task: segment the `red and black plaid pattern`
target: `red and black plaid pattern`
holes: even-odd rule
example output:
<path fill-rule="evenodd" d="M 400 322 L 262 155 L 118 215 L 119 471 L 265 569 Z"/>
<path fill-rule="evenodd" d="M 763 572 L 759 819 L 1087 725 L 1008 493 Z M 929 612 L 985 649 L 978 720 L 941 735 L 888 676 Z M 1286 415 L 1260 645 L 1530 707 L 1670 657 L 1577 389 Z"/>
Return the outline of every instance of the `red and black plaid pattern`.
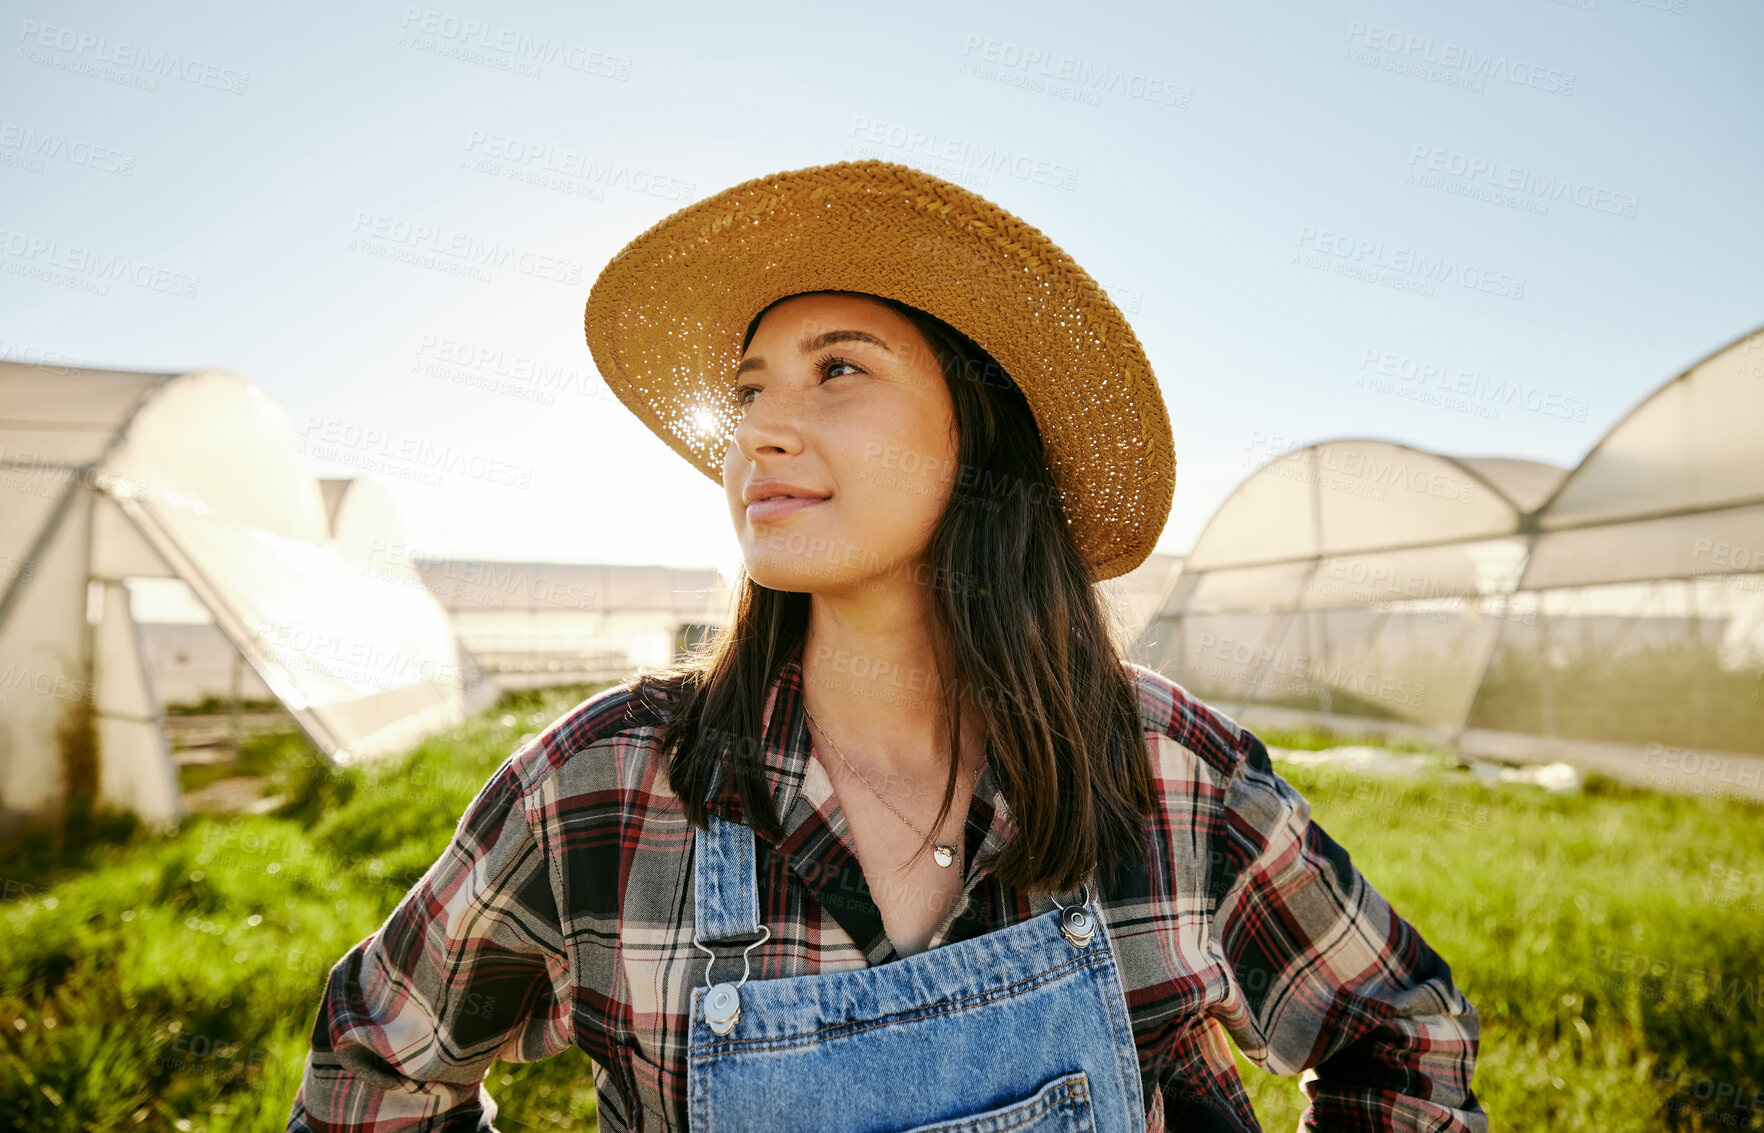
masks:
<path fill-rule="evenodd" d="M 690 989 L 705 982 L 705 954 L 692 944 L 691 834 L 656 749 L 664 707 L 623 686 L 588 698 L 504 762 L 463 814 L 449 847 L 380 927 L 332 968 L 289 1130 L 489 1130 L 497 1106 L 481 1084 L 492 1060 L 534 1061 L 578 1045 L 593 1059 L 602 1130 L 686 1131 L 685 1057 Z M 1097 903 L 1115 943 L 1143 1076 L 1149 1130 L 1257 1130 L 1226 1036 L 1257 1066 L 1307 1077 L 1305 1129 L 1486 1131 L 1488 1122 L 1471 1089 L 1479 1017 L 1453 983 L 1449 967 L 1355 870 L 1347 854 L 1310 818 L 1307 802 L 1272 769 L 1262 741 L 1164 676 L 1134 665 L 1147 750 L 1163 803 L 1147 826 L 1149 862 L 1106 881 Z M 763 717 L 766 770 L 787 834 L 781 845 L 755 840 L 761 915 L 772 936 L 748 954 L 756 981 L 881 964 L 896 960 L 823 767 L 810 754 L 798 658 L 772 684 Z M 980 779 L 967 816 L 964 903 L 931 948 L 1015 924 L 1050 907 L 1002 887 L 987 868 L 1012 831 L 1008 807 L 989 769 Z M 739 795 L 728 784 L 711 807 L 739 822 Z"/>

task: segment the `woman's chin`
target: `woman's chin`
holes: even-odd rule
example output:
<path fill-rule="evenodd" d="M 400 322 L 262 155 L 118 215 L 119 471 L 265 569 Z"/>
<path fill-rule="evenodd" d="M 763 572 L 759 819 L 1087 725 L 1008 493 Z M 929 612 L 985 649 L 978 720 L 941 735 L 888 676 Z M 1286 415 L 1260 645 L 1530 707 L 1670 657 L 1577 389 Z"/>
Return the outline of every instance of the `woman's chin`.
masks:
<path fill-rule="evenodd" d="M 841 588 L 860 573 L 844 565 L 841 556 L 834 554 L 821 545 L 825 541 L 811 541 L 809 545 L 795 550 L 767 549 L 764 540 L 744 548 L 744 572 L 753 582 L 768 589 L 790 592 L 814 592 Z"/>

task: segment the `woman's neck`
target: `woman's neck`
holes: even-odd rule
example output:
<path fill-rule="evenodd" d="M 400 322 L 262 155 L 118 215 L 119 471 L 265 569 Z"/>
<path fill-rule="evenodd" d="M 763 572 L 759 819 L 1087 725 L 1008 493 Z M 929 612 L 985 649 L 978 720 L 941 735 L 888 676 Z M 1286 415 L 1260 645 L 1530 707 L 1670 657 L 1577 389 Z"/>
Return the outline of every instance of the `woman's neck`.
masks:
<path fill-rule="evenodd" d="M 801 663 L 805 702 L 814 716 L 810 738 L 824 746 L 829 738 L 836 748 L 874 780 L 872 772 L 941 784 L 948 769 L 948 722 L 943 686 L 954 674 L 939 674 L 929 633 L 909 616 L 901 617 L 853 617 L 850 610 L 829 609 L 818 595 Z M 984 723 L 970 706 L 963 706 L 963 764 L 971 776 L 982 760 Z"/>

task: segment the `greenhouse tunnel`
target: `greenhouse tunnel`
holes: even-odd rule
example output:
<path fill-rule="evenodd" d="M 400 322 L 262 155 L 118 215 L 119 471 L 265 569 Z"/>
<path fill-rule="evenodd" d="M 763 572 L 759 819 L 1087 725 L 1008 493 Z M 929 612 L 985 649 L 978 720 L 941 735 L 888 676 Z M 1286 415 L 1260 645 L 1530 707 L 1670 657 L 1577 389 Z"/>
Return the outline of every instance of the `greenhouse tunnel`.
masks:
<path fill-rule="evenodd" d="M 1764 329 L 1733 342 L 1657 388 L 1621 418 L 1572 470 L 1511 458 L 1446 456 L 1379 439 L 1335 439 L 1284 453 L 1252 472 L 1212 515 L 1137 645 L 1149 663 L 1250 726 L 1319 726 L 1346 733 L 1421 738 L 1480 755 L 1527 762 L 1560 759 L 1635 782 L 1701 794 L 1722 789 L 1764 798 L 1764 458 L 1756 433 L 1764 415 Z"/>

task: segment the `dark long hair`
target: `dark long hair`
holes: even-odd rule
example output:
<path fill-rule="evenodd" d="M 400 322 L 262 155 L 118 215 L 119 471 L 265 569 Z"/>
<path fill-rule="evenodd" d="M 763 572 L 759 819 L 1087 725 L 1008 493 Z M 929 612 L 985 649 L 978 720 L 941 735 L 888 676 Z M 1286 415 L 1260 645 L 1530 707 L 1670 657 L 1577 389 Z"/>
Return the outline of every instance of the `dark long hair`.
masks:
<path fill-rule="evenodd" d="M 1001 882 L 1027 893 L 1071 893 L 1098 868 L 1104 882 L 1123 862 L 1144 862 L 1145 826 L 1157 803 L 1137 709 L 1137 689 L 1110 636 L 1093 569 L 1072 538 L 1032 412 L 1018 387 L 984 349 L 944 321 L 896 300 L 866 294 L 909 319 L 935 352 L 950 392 L 959 443 L 955 488 L 931 535 L 922 571 L 939 655 L 933 658 L 950 725 L 949 752 L 960 753 L 964 704 L 982 716 L 994 770 L 1011 812 L 1014 833 L 992 865 Z M 728 758 L 750 826 L 775 845 L 784 835 L 765 772 L 760 719 L 768 686 L 807 642 L 811 595 L 761 587 L 742 571 L 735 592 L 731 623 L 678 665 L 639 674 L 629 685 L 666 705 L 660 747 L 668 759 L 668 777 L 691 825 L 708 828 L 705 800 L 723 759 Z M 953 805 L 960 759 L 952 757 L 936 830 Z M 769 306 L 752 319 L 743 342 L 744 352 Z"/>

